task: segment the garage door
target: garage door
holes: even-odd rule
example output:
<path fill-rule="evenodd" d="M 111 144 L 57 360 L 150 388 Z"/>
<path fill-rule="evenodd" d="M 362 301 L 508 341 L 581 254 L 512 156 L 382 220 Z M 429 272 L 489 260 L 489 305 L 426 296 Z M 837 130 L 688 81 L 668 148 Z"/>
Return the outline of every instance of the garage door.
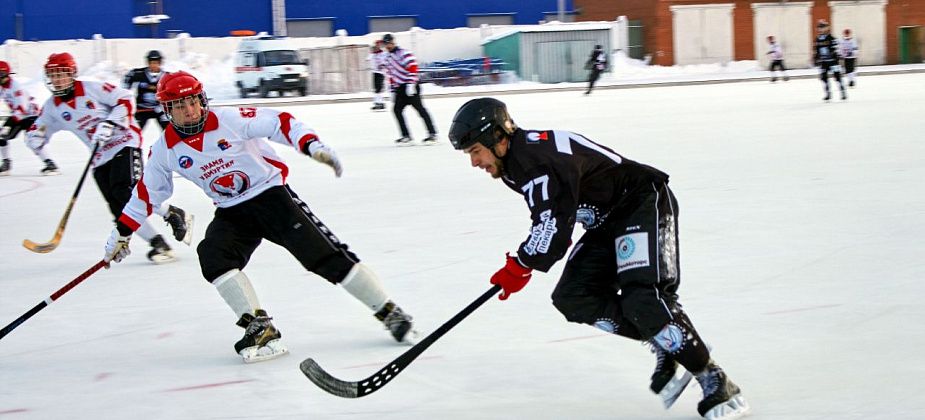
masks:
<path fill-rule="evenodd" d="M 689 5 L 675 6 L 670 7 L 673 17 L 673 43 L 675 64 L 683 65 L 727 62 L 733 60 L 733 21 L 732 16 L 734 4 Z"/>
<path fill-rule="evenodd" d="M 851 29 L 859 47 L 859 57 L 858 61 L 860 65 L 874 65 L 885 64 L 886 47 L 885 32 L 885 14 L 886 0 L 858 0 L 854 1 L 829 1 L 832 12 L 832 21 L 833 35 L 840 39 L 843 37 L 843 30 L 847 28 Z"/>
<path fill-rule="evenodd" d="M 768 54 L 769 48 L 766 37 L 773 34 L 784 51 L 784 62 L 787 67 L 792 68 L 809 67 L 812 63 L 812 58 L 813 27 L 811 14 L 812 2 L 788 2 L 784 4 L 778 3 L 757 3 L 752 5 L 754 28 L 754 41 L 756 57 L 762 67 L 767 68 L 770 62 Z"/>

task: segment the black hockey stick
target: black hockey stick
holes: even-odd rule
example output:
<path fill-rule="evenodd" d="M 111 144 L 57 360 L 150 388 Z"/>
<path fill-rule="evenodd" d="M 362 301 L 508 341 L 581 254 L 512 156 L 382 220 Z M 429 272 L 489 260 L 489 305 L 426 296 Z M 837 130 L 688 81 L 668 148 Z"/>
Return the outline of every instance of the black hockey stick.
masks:
<path fill-rule="evenodd" d="M 96 272 L 101 268 L 105 267 L 108 263 L 102 260 L 74 279 L 34 307 L 1 330 L 0 331 L 0 340 L 20 325 L 73 288 Z"/>
<path fill-rule="evenodd" d="M 368 395 L 380 389 L 393 379 L 437 340 L 501 290 L 501 286 L 495 285 L 432 333 L 410 349 L 368 378 L 357 382 L 340 380 L 331 375 L 324 370 L 311 358 L 305 359 L 300 365 L 301 370 L 309 380 L 328 393 L 345 398 L 356 398 Z"/>
<path fill-rule="evenodd" d="M 64 214 L 58 225 L 52 240 L 46 243 L 36 243 L 28 239 L 23 240 L 22 245 L 31 251 L 38 253 L 48 253 L 57 248 L 60 243 L 71 212 L 74 206 L 87 174 L 89 171 L 99 146 L 98 142 L 90 154 L 90 158 L 81 176 L 75 191 L 72 196 Z"/>

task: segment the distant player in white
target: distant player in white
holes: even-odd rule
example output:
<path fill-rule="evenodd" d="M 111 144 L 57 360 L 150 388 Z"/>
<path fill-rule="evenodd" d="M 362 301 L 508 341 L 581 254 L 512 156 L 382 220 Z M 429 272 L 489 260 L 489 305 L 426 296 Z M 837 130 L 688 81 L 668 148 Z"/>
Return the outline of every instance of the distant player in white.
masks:
<path fill-rule="evenodd" d="M 157 98 L 172 123 L 152 147 L 144 178 L 137 185 L 105 247 L 105 260 L 118 262 L 127 254 L 130 235 L 150 213 L 173 193 L 173 172 L 200 187 L 217 207 L 214 218 L 197 248 L 202 275 L 210 282 L 238 317 L 237 325 L 245 329 L 244 337 L 235 344 L 235 350 L 247 363 L 269 359 L 288 353 L 279 340 L 281 336 L 260 304 L 249 278 L 242 272 L 258 245 L 265 239 L 284 247 L 308 270 L 335 284 L 340 284 L 349 293 L 370 308 L 397 341 L 404 342 L 413 336 L 411 318 L 389 299 L 374 272 L 363 264 L 320 220 L 286 184 L 289 169 L 266 140 L 286 145 L 334 169 L 336 175 L 341 176 L 342 167 L 333 149 L 319 141 L 314 131 L 287 113 L 264 108 L 209 108 L 201 83 L 192 75 L 182 71 L 164 75 L 158 85 Z"/>
<path fill-rule="evenodd" d="M 108 83 L 94 81 L 76 80 L 77 68 L 74 58 L 68 53 L 50 54 L 45 66 L 46 84 L 53 94 L 42 107 L 42 111 L 27 133 L 27 143 L 41 158 L 46 159 L 44 148 L 52 136 L 59 131 L 70 131 L 94 153 L 92 162 L 94 178 L 114 217 L 118 217 L 131 195 L 132 189 L 142 175 L 141 144 L 140 131 L 133 117 L 134 105 L 131 92 Z M 139 227 L 139 235 L 151 244 L 152 249 L 148 254 L 148 259 L 156 263 L 173 261 L 174 257 L 171 249 L 162 236 L 142 218 Z M 178 240 L 186 236 L 187 231 L 185 212 L 178 208 L 171 206 L 156 210 L 169 223 Z"/>
<path fill-rule="evenodd" d="M 774 36 L 768 36 L 767 38 L 769 45 L 769 50 L 767 54 L 771 60 L 770 64 L 771 82 L 776 82 L 778 77 L 775 73 L 776 69 L 780 71 L 784 81 L 789 81 L 789 76 L 787 75 L 783 60 L 784 57 L 781 45 L 776 41 Z"/>
<path fill-rule="evenodd" d="M 839 45 L 841 52 L 841 56 L 843 59 L 843 65 L 844 71 L 847 76 L 849 83 L 849 87 L 855 87 L 856 67 L 856 62 L 858 51 L 858 46 L 857 41 L 852 36 L 851 29 L 844 29 L 844 36 Z"/>
<path fill-rule="evenodd" d="M 39 114 L 39 108 L 30 94 L 22 88 L 18 82 L 11 77 L 12 72 L 8 63 L 0 60 L 0 95 L 12 113 L 0 128 L 0 155 L 2 155 L 2 162 L 0 162 L 0 176 L 10 175 L 11 167 L 11 160 L 9 152 L 8 141 L 16 138 L 19 133 L 29 129 Z M 46 175 L 58 174 L 56 165 L 48 159 L 42 173 Z"/>
<path fill-rule="evenodd" d="M 385 85 L 387 53 L 382 48 L 382 40 L 377 40 L 371 49 L 368 59 L 373 78 L 373 87 L 375 96 L 373 102 L 372 110 L 385 110 L 384 98 L 382 93 Z"/>

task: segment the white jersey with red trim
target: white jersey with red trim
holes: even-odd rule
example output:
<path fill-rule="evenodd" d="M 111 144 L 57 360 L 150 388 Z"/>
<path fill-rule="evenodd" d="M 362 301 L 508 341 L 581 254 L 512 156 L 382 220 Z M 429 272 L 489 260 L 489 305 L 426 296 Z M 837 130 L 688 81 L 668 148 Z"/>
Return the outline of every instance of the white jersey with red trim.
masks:
<path fill-rule="evenodd" d="M 141 131 L 134 118 L 135 106 L 133 96 L 130 91 L 108 83 L 77 80 L 74 85 L 74 93 L 72 98 L 66 101 L 56 96 L 50 97 L 45 103 L 36 121 L 26 134 L 30 147 L 38 149 L 45 145 L 55 132 L 63 130 L 72 132 L 92 151 L 94 146 L 92 138 L 98 124 L 104 121 L 110 121 L 115 125 L 111 139 L 99 147 L 93 161 L 93 166 L 97 167 L 109 161 L 122 149 L 126 147 L 140 148 L 142 143 Z"/>
<path fill-rule="evenodd" d="M 32 96 L 25 90 L 21 86 L 16 80 L 10 77 L 6 85 L 0 84 L 0 96 L 7 105 L 12 113 L 10 117 L 15 122 L 28 117 L 37 116 L 39 113 L 39 108 Z"/>
<path fill-rule="evenodd" d="M 289 169 L 265 139 L 292 147 L 302 153 L 303 146 L 318 139 L 315 132 L 288 113 L 264 108 L 240 108 L 220 107 L 211 109 L 201 133 L 183 139 L 171 125 L 152 147 L 144 172 L 119 220 L 134 229 L 173 194 L 173 172 L 193 182 L 211 198 L 216 206 L 224 208 L 233 206 L 253 198 L 271 187 L 284 185 Z"/>

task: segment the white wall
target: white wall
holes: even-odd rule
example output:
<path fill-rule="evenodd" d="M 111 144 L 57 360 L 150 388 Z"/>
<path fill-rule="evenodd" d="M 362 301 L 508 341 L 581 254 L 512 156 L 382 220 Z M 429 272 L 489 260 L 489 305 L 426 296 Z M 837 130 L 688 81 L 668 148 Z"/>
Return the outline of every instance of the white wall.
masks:
<path fill-rule="evenodd" d="M 716 63 L 733 61 L 733 21 L 732 16 L 734 3 L 720 4 L 675 5 L 670 7 L 673 19 L 673 44 L 675 63 L 679 65 Z"/>
<path fill-rule="evenodd" d="M 833 35 L 840 40 L 843 36 L 844 29 L 848 28 L 852 30 L 852 35 L 858 43 L 859 50 L 858 65 L 877 65 L 886 63 L 885 14 L 886 0 L 853 0 L 851 1 L 830 1 L 829 4 L 832 10 L 832 25 Z"/>
<path fill-rule="evenodd" d="M 761 67 L 768 68 L 770 61 L 768 54 L 769 46 L 766 36 L 773 35 L 781 46 L 784 53 L 784 63 L 787 68 L 804 68 L 812 65 L 812 59 L 813 25 L 811 16 L 812 2 L 803 2 L 771 3 L 759 3 L 751 4 L 754 16 L 754 42 L 756 57 Z"/>

